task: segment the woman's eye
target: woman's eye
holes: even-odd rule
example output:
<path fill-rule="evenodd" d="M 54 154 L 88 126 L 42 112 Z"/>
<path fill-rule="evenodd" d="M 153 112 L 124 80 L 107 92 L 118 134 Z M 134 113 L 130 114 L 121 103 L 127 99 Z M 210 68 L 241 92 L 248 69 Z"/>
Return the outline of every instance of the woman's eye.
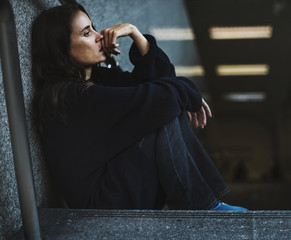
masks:
<path fill-rule="evenodd" d="M 85 32 L 84 35 L 86 37 L 88 37 L 90 32 L 88 31 L 89 32 Z"/>

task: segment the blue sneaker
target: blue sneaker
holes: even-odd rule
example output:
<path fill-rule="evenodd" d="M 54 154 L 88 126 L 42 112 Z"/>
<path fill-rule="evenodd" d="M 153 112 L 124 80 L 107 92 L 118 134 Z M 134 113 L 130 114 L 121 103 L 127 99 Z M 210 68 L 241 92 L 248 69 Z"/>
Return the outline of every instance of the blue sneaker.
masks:
<path fill-rule="evenodd" d="M 232 206 L 222 202 L 217 202 L 216 206 L 210 210 L 230 211 L 248 211 L 248 209 L 242 207 L 236 206 Z"/>

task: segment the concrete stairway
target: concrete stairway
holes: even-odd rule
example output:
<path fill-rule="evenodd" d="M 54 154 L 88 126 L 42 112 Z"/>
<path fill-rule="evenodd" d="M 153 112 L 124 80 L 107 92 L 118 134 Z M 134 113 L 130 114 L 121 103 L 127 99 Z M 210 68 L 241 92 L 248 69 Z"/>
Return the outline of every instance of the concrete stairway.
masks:
<path fill-rule="evenodd" d="M 41 230 L 43 239 L 63 240 L 64 239 L 74 240 L 101 239 L 124 239 L 128 240 L 133 239 L 191 239 L 221 240 L 242 239 L 291 240 L 291 211 L 259 211 L 237 212 L 205 211 L 171 211 L 167 210 L 157 211 L 125 210 L 84 210 L 62 209 L 40 209 L 39 214 Z M 24 239 L 22 230 L 12 239 Z"/>

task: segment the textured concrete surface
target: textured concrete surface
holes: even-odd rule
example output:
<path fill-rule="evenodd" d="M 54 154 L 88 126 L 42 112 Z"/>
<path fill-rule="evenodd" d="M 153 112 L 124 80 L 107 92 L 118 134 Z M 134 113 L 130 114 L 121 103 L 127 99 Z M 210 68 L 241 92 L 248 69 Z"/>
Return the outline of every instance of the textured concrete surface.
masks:
<path fill-rule="evenodd" d="M 41 209 L 40 214 L 42 236 L 44 239 L 63 240 L 68 239 L 72 240 L 87 239 L 128 239 L 169 239 L 182 240 L 189 239 L 226 240 L 249 239 L 258 240 L 264 239 L 273 240 L 287 240 L 291 239 L 291 211 L 260 211 L 238 212 L 192 211 L 145 211 L 91 210 L 61 210 Z M 18 240 L 23 239 L 22 232 L 13 239 Z"/>
<path fill-rule="evenodd" d="M 30 118 L 31 82 L 30 39 L 30 31 L 31 23 L 36 16 L 44 9 L 59 5 L 59 1 L 55 0 L 28 0 L 22 1 L 10 0 L 15 16 L 21 72 L 22 77 L 30 144 L 31 148 L 32 161 L 37 201 L 38 207 L 52 207 L 60 205 L 59 198 L 51 181 L 42 155 L 38 141 L 34 133 Z M 123 22 L 129 22 L 135 25 L 144 33 L 149 33 L 150 27 L 188 27 L 187 19 L 183 4 L 181 0 L 152 0 L 148 1 L 138 0 L 102 0 L 86 1 L 77 1 L 85 6 L 91 17 L 97 30 Z M 0 239 L 7 239 L 21 227 L 21 221 L 12 152 L 10 143 L 8 123 L 3 85 L 2 72 L 0 67 Z M 161 46 L 169 55 L 175 65 L 189 65 L 197 63 L 195 50 L 191 42 L 187 41 L 182 43 L 174 42 L 158 42 Z M 126 54 L 131 44 L 131 40 L 127 38 L 119 39 L 120 49 L 122 53 L 117 59 L 123 69 L 128 70 L 133 69 Z"/>
<path fill-rule="evenodd" d="M 11 3 L 15 16 L 16 27 L 18 38 L 18 45 L 21 71 L 23 83 L 24 97 L 26 109 L 29 136 L 31 147 L 32 162 L 37 200 L 38 206 L 48 206 L 52 207 L 58 203 L 57 195 L 53 189 L 53 186 L 49 178 L 44 160 L 41 153 L 39 143 L 34 134 L 30 119 L 31 81 L 31 75 L 30 71 L 31 67 L 30 56 L 30 31 L 31 23 L 36 16 L 44 9 L 59 5 L 59 1 L 20 1 L 12 0 Z M 1 68 L 0 71 L 0 163 L 0 239 L 7 239 L 21 227 L 21 221 L 13 161 L 12 151 L 10 143 L 8 123 Z M 145 17 L 141 14 L 148 12 L 144 10 L 145 4 L 138 4 L 138 1 L 127 1 L 126 6 L 122 0 L 117 1 L 110 1 L 113 3 L 108 5 L 108 1 L 79 1 L 89 12 L 94 22 L 101 23 L 99 29 L 109 25 L 118 23 L 121 21 L 130 21 L 137 19 L 137 26 Z M 130 43 L 121 45 L 121 50 L 126 53 Z M 123 63 L 122 61 L 123 66 L 130 65 L 127 57 Z M 139 11 L 132 11 L 139 8 Z M 123 6 L 119 8 L 117 12 L 118 6 Z M 141 18 L 137 17 L 140 14 Z"/>
<path fill-rule="evenodd" d="M 45 165 L 43 161 L 39 161 L 40 157 L 39 147 L 32 130 L 32 127 L 30 121 L 30 110 L 29 105 L 31 97 L 30 64 L 30 26 L 32 20 L 40 10 L 43 7 L 49 7 L 55 5 L 57 1 L 48 1 L 42 4 L 40 0 L 38 4 L 32 1 L 10 1 L 15 15 L 16 28 L 18 39 L 18 47 L 20 59 L 20 64 L 23 83 L 24 96 L 29 133 L 30 133 L 29 139 L 30 138 L 34 176 L 38 205 L 42 205 L 46 206 L 49 199 L 48 195 L 50 187 L 49 187 L 47 175 L 45 170 Z M 8 123 L 3 85 L 2 72 L 0 68 L 0 154 L 0 239 L 7 239 L 12 234 L 20 228 L 21 224 L 20 212 L 14 168 L 12 152 L 10 142 Z"/>

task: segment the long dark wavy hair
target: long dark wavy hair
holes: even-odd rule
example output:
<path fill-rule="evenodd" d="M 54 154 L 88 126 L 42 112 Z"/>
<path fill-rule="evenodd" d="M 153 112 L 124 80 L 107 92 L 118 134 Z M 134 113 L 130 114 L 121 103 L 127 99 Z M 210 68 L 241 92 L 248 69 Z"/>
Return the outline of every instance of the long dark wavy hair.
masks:
<path fill-rule="evenodd" d="M 85 80 L 85 69 L 73 63 L 69 56 L 70 38 L 72 30 L 71 24 L 75 15 L 79 10 L 82 11 L 88 15 L 84 8 L 80 5 L 76 3 L 71 3 L 49 9 L 44 11 L 37 17 L 32 26 L 31 55 L 32 53 L 32 80 L 34 92 L 32 102 L 33 119 L 39 133 L 42 134 L 44 115 L 49 113 L 53 118 L 60 118 L 65 121 L 65 113 L 64 109 L 65 93 L 66 86 L 73 82 L 80 82 L 84 84 L 84 87 L 88 87 L 88 85 L 93 84 Z"/>

